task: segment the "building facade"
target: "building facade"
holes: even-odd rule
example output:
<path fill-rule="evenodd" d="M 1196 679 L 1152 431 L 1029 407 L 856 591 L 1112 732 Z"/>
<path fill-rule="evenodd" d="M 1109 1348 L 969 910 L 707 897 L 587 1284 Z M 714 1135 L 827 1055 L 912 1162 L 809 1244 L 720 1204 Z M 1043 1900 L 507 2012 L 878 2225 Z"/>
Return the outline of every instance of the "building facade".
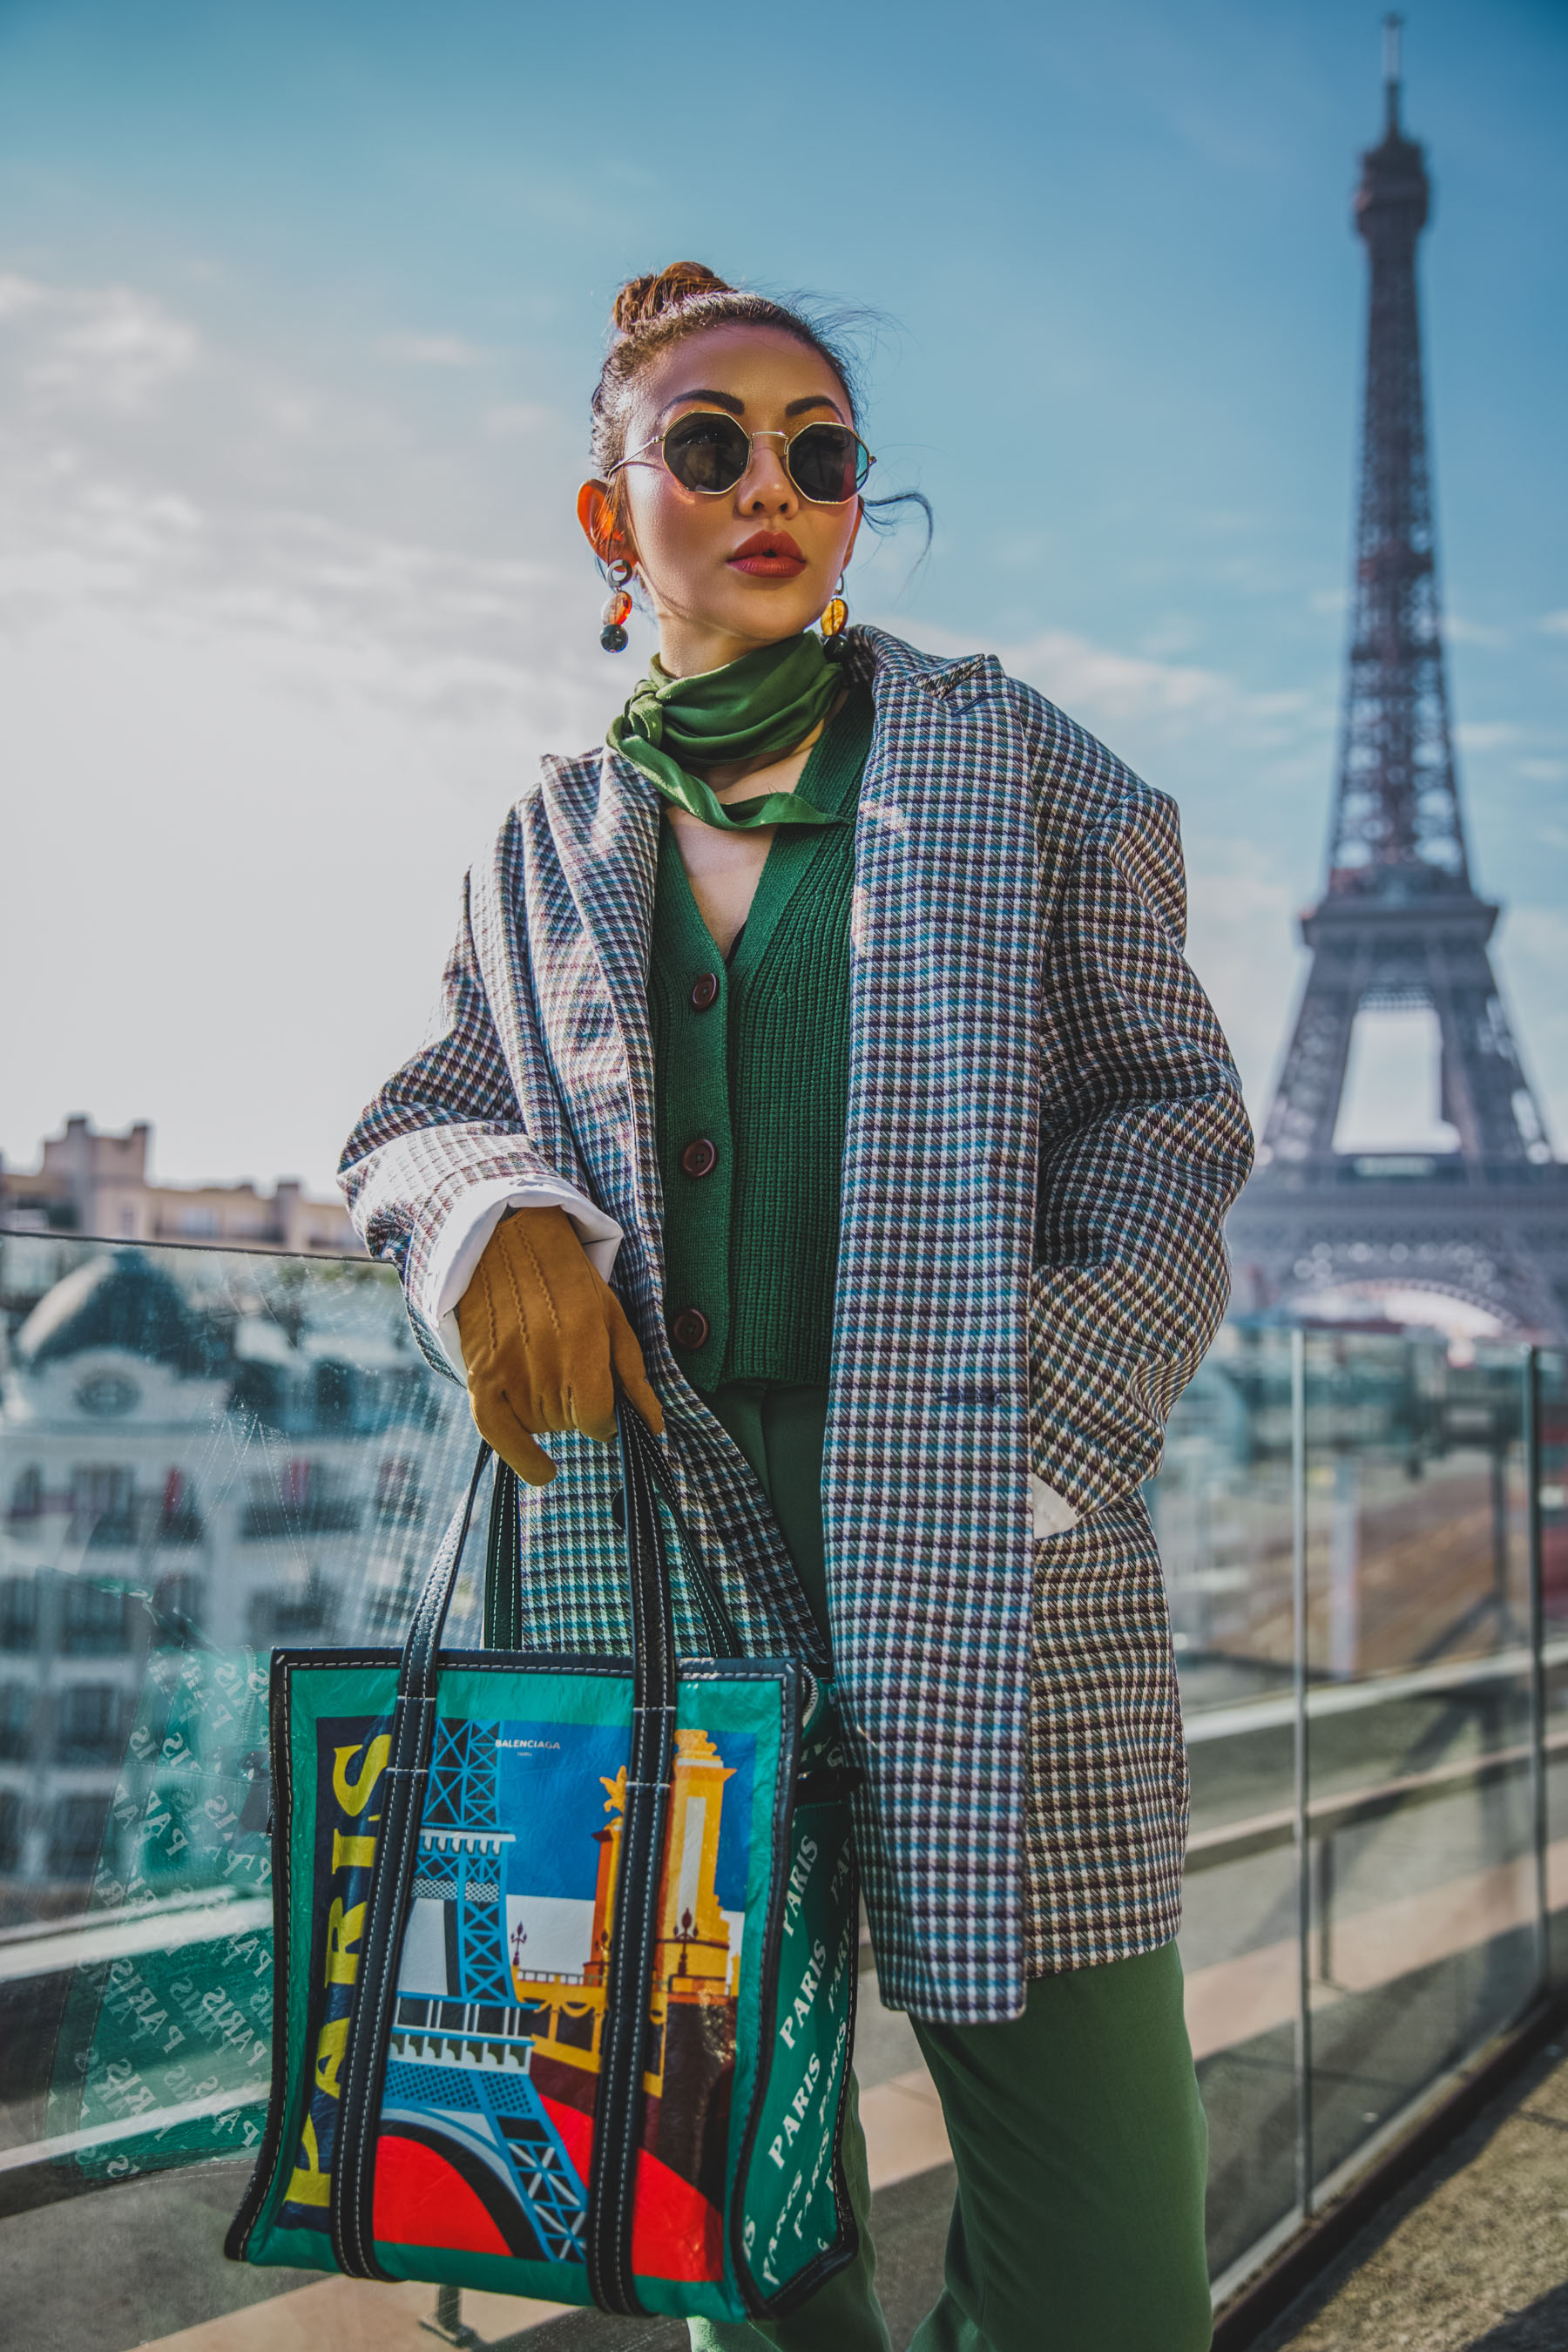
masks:
<path fill-rule="evenodd" d="M 342 1201 L 309 1196 L 298 1180 L 279 1179 L 269 1193 L 250 1183 L 195 1186 L 157 1185 L 148 1178 L 153 1129 L 140 1121 L 121 1135 L 96 1129 L 87 1117 L 72 1116 L 60 1134 L 44 1141 L 39 1167 L 31 1171 L 0 1170 L 0 1222 L 10 1229 L 64 1232 L 142 1243 L 165 1242 L 276 1250 L 295 1255 L 361 1255 L 363 1251 Z"/>

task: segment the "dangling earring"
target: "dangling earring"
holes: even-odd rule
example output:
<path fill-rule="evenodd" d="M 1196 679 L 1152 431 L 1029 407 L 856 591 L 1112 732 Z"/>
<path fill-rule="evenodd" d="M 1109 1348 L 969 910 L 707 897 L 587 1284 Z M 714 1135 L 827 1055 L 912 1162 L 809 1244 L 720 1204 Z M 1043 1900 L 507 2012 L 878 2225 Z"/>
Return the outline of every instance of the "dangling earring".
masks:
<path fill-rule="evenodd" d="M 845 575 L 841 574 L 837 589 L 823 613 L 820 620 L 825 656 L 831 661 L 841 659 L 846 649 L 844 635 L 848 616 L 848 608 L 844 594 Z"/>
<path fill-rule="evenodd" d="M 616 653 L 626 649 L 628 643 L 627 632 L 623 625 L 632 610 L 632 599 L 626 585 L 634 575 L 635 566 L 626 559 L 616 559 L 608 565 L 608 573 L 613 584 L 612 593 L 602 609 L 601 647 L 607 652 Z"/>

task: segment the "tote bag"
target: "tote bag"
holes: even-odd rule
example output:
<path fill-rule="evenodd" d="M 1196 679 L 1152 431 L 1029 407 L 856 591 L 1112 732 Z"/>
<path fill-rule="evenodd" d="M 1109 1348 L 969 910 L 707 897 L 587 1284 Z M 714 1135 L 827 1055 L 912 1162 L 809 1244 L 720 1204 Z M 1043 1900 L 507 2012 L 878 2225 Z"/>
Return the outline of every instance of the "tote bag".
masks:
<path fill-rule="evenodd" d="M 270 1683 L 276 1992 L 271 2100 L 259 2163 L 226 2243 L 231 2259 L 386 2280 L 420 2280 L 637 2313 L 728 2319 L 784 2315 L 852 2258 L 858 2242 L 839 2155 L 858 1969 L 858 1906 L 847 1767 L 830 1689 L 791 1658 L 748 1659 L 680 1517 L 665 1457 L 633 1409 L 618 1404 L 630 1657 L 520 1652 L 521 1545 L 516 1479 L 498 1460 L 491 1502 L 482 1651 L 442 1652 L 442 1632 L 489 1448 L 431 1568 L 403 1650 L 275 1651 Z M 666 1513 L 679 1538 L 710 1655 L 676 1660 Z"/>

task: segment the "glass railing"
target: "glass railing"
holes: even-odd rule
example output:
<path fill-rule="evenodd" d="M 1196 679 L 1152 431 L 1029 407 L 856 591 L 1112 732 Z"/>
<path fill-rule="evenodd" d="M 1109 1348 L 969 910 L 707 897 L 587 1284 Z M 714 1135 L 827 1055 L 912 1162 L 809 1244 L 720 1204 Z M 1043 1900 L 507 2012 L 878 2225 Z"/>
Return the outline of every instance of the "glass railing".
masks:
<path fill-rule="evenodd" d="M 1162 1544 L 1184 1689 L 1194 1801 L 1183 1936 L 1192 2029 L 1213 2132 L 1210 2255 L 1217 2283 L 1228 2287 L 1331 2197 L 1568 1967 L 1560 1914 L 1568 1901 L 1568 1516 L 1563 1506 L 1568 1408 L 1562 1357 L 1513 1345 L 1458 1345 L 1370 1331 L 1289 1330 L 1228 1326 L 1173 1415 L 1164 1465 L 1149 1495 Z"/>
<path fill-rule="evenodd" d="M 0 1411 L 0 2214 L 27 2192 L 15 2176 L 47 2166 L 51 2192 L 254 2147 L 265 2113 L 271 2001 L 265 1694 L 270 1645 L 389 1640 L 400 1629 L 474 1451 L 463 1391 L 430 1370 L 411 1340 L 395 1281 L 379 1265 L 185 1248 L 150 1249 L 17 1234 L 0 1236 L 0 1291 L 5 1328 Z M 475 1606 L 471 1584 L 458 1594 L 458 1619 Z"/>
<path fill-rule="evenodd" d="M 184 2196 L 163 2260 L 187 2272 L 172 2301 L 182 2326 L 238 2302 L 217 2249 L 265 2115 L 272 1985 L 264 1706 L 271 1645 L 395 1640 L 473 1455 L 465 1396 L 414 1348 L 391 1273 L 362 1262 L 110 1244 L 26 1234 L 0 1243 L 0 2284 L 11 2230 L 85 2189 L 136 2199 L 143 2229 Z M 1568 1372 L 1550 1350 L 1230 1325 L 1178 1406 L 1150 1502 L 1164 1555 L 1193 1769 L 1193 1825 L 1183 1939 L 1191 2025 L 1212 2133 L 1211 2260 L 1217 2285 L 1235 2284 L 1567 1970 L 1568 1801 Z M 477 1641 L 479 1593 L 469 1574 L 458 1592 L 451 1638 Z M 200 2161 L 212 2193 L 194 2207 L 184 2186 Z M 249 2273 L 247 2297 L 300 2284 Z"/>

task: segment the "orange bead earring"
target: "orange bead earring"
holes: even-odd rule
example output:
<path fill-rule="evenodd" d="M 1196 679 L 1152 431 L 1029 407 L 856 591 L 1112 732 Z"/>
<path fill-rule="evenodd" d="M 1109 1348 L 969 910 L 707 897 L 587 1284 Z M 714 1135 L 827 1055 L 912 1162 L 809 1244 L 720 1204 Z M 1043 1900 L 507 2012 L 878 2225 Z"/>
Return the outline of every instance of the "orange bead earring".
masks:
<path fill-rule="evenodd" d="M 844 575 L 841 575 L 837 589 L 821 615 L 820 622 L 826 656 L 832 661 L 841 658 L 845 650 L 844 635 L 848 616 L 848 608 L 844 594 Z"/>
<path fill-rule="evenodd" d="M 635 567 L 625 559 L 617 559 L 607 567 L 614 589 L 602 609 L 601 647 L 607 652 L 619 652 L 626 649 L 629 639 L 624 625 L 632 609 L 632 599 L 626 585 L 634 575 Z"/>

